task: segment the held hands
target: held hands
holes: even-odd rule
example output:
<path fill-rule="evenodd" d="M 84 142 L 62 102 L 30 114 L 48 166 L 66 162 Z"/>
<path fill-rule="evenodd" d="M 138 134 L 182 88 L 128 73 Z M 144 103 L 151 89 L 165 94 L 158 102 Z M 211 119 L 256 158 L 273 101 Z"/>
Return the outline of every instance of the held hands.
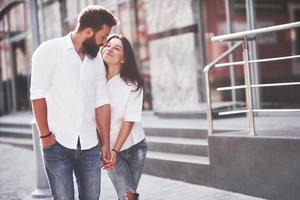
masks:
<path fill-rule="evenodd" d="M 117 151 L 113 150 L 110 152 L 110 156 L 111 155 L 109 160 L 104 161 L 104 158 L 103 161 L 102 167 L 107 170 L 113 170 L 115 166 L 117 157 L 118 155 Z"/>

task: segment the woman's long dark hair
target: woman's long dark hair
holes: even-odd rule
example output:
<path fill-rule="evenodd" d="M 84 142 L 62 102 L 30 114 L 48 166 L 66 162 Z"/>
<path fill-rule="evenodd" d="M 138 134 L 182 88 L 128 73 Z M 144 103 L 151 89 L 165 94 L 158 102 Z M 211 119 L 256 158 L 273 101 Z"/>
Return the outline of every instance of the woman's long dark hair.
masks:
<path fill-rule="evenodd" d="M 137 88 L 133 91 L 138 91 L 138 90 L 143 88 L 143 84 L 144 84 L 143 78 L 139 72 L 134 53 L 133 49 L 130 43 L 126 37 L 121 35 L 111 35 L 113 36 L 109 37 L 107 43 L 114 38 L 118 39 L 122 42 L 124 54 L 124 62 L 121 67 L 120 72 L 120 77 L 125 81 L 127 85 L 132 84 L 134 84 Z M 108 74 L 108 67 L 104 60 L 106 71 Z"/>

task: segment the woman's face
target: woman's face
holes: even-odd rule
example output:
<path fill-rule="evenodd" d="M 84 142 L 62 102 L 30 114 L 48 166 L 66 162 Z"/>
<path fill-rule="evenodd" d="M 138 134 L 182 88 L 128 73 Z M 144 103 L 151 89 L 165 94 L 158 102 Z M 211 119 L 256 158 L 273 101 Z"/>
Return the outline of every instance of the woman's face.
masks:
<path fill-rule="evenodd" d="M 104 61 L 108 64 L 121 65 L 123 62 L 124 64 L 124 53 L 123 46 L 121 40 L 117 38 L 113 38 L 106 44 L 104 46 L 102 50 L 102 56 Z"/>

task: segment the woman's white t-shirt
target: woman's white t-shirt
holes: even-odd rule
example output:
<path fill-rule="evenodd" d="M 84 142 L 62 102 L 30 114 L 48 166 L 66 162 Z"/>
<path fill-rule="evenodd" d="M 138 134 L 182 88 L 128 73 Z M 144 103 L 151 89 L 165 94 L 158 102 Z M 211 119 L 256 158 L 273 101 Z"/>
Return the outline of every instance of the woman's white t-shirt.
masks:
<path fill-rule="evenodd" d="M 126 121 L 131 122 L 135 122 L 133 127 L 128 137 L 124 143 L 120 151 L 124 150 L 138 143 L 144 139 L 145 135 L 141 122 L 142 111 L 143 95 L 143 90 L 135 91 L 136 87 L 133 83 L 128 85 L 121 79 L 120 74 L 118 74 L 110 79 L 107 83 L 108 90 L 110 98 L 111 112 L 110 142 L 111 149 L 113 148 L 116 142 L 123 122 Z"/>

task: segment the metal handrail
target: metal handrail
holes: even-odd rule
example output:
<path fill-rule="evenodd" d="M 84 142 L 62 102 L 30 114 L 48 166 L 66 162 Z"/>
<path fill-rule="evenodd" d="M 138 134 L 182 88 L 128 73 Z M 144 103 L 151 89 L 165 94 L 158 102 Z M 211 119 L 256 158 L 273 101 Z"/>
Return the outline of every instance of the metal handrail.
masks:
<path fill-rule="evenodd" d="M 300 112 L 300 109 L 253 109 L 253 112 L 257 112 L 255 113 L 262 112 Z M 219 115 L 231 115 L 236 114 L 247 113 L 250 111 L 247 109 L 245 110 L 240 110 L 228 111 L 220 112 Z"/>
<path fill-rule="evenodd" d="M 268 87 L 272 87 L 285 86 L 300 85 L 300 82 L 285 82 L 283 83 L 276 83 L 260 84 L 254 84 L 250 85 L 251 88 Z M 248 86 L 244 85 L 238 85 L 240 86 L 235 86 L 221 87 L 217 88 L 217 91 L 223 91 L 235 89 L 244 89 Z"/>
<path fill-rule="evenodd" d="M 214 60 L 210 63 L 204 67 L 204 72 L 208 72 L 210 69 L 211 68 L 214 66 L 226 57 L 236 50 L 236 49 L 242 45 L 242 42 L 237 42 L 237 43 L 227 50 Z"/>
<path fill-rule="evenodd" d="M 298 58 L 300 58 L 300 55 L 292 55 L 294 56 L 289 56 L 279 57 L 271 58 L 259 59 L 253 60 L 249 60 L 249 63 L 257 63 L 268 62 L 284 60 Z M 217 64 L 216 63 L 215 67 L 220 67 L 235 66 L 244 65 L 245 63 L 245 61 L 235 61 L 237 62 L 233 62 Z"/>
<path fill-rule="evenodd" d="M 212 38 L 212 41 L 221 41 L 234 40 L 238 39 L 243 41 L 237 43 L 219 56 L 204 68 L 207 97 L 207 107 L 208 129 L 208 134 L 213 134 L 213 123 L 212 114 L 211 95 L 209 77 L 210 69 L 213 67 L 226 67 L 231 66 L 244 65 L 244 69 L 245 85 L 234 86 L 217 88 L 217 91 L 231 90 L 240 89 L 246 89 L 246 101 L 247 105 L 246 109 L 229 111 L 219 112 L 219 115 L 229 115 L 234 114 L 247 113 L 250 135 L 256 135 L 255 130 L 254 117 L 253 112 L 300 112 L 300 109 L 254 109 L 253 106 L 252 99 L 251 88 L 266 87 L 291 86 L 289 85 L 300 85 L 300 82 L 269 83 L 265 84 L 251 84 L 250 80 L 251 76 L 249 68 L 249 63 L 269 62 L 289 59 L 300 58 L 300 55 L 286 56 L 282 57 L 268 58 L 263 59 L 249 60 L 248 49 L 248 40 L 250 35 L 251 38 L 257 34 L 279 31 L 300 27 L 300 22 L 295 22 L 293 23 L 285 24 L 263 28 L 235 33 L 218 36 Z M 232 54 L 240 45 L 243 45 L 243 61 L 234 62 L 217 64 L 227 56 Z"/>
<path fill-rule="evenodd" d="M 238 42 L 226 51 L 223 53 L 213 61 L 204 67 L 205 76 L 206 94 L 207 92 L 206 98 L 207 96 L 207 106 L 208 112 L 207 110 L 208 126 L 208 134 L 212 134 L 213 129 L 212 116 L 212 109 L 210 97 L 210 90 L 209 75 L 210 69 L 216 64 L 222 60 L 227 56 L 234 52 L 236 49 L 242 45 L 242 42 Z"/>
<path fill-rule="evenodd" d="M 228 34 L 217 36 L 211 38 L 212 41 L 220 41 L 218 42 L 225 41 L 240 39 L 244 39 L 246 37 L 252 37 L 257 34 L 273 32 L 275 32 L 290 29 L 300 27 L 300 22 L 293 22 L 291 23 L 284 24 L 280 25 L 277 25 L 269 27 L 262 28 L 251 30 Z"/>

